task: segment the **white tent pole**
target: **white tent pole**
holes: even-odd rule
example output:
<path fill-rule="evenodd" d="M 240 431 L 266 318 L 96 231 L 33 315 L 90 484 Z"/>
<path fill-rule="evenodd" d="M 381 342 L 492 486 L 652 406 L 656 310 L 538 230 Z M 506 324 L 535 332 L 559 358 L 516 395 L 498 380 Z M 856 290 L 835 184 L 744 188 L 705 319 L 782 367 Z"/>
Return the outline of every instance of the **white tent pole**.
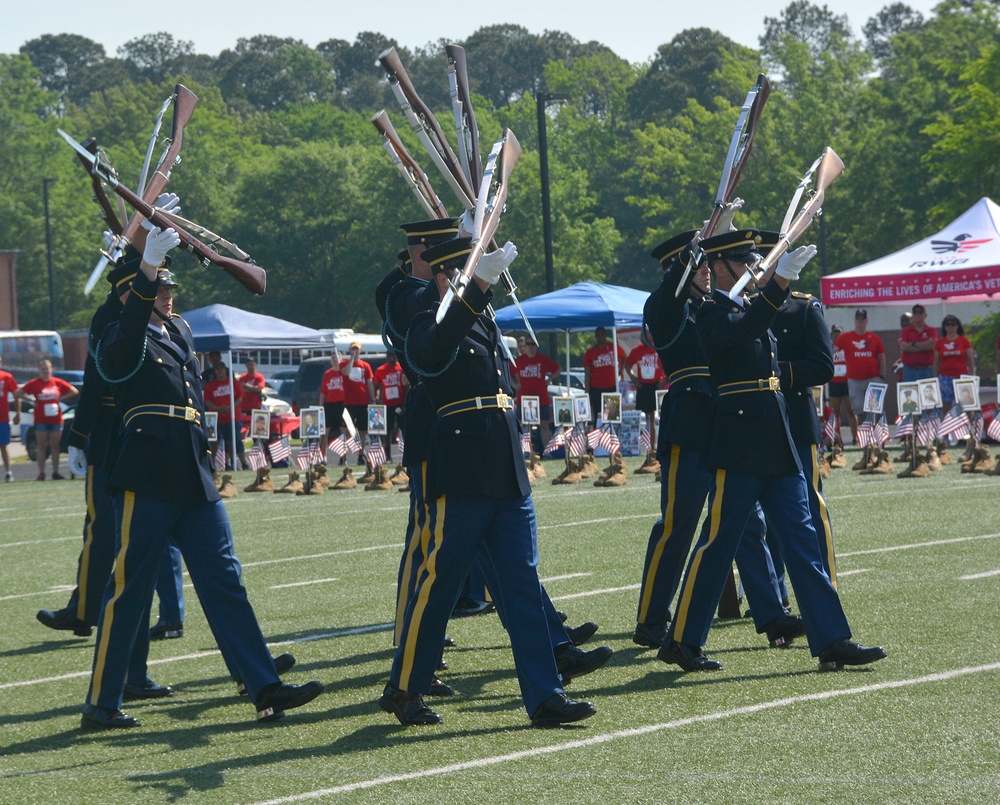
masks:
<path fill-rule="evenodd" d="M 231 424 L 230 422 L 231 436 L 230 447 L 232 452 L 231 456 L 233 471 L 237 469 L 236 446 L 236 427 L 235 406 L 234 379 L 235 371 L 233 366 L 232 351 L 230 348 L 227 352 L 229 370 L 229 380 L 230 402 Z"/>
<path fill-rule="evenodd" d="M 569 397 L 571 393 L 570 368 L 571 370 L 570 345 L 570 330 L 566 329 L 565 334 L 566 364 L 564 395 Z"/>
<path fill-rule="evenodd" d="M 619 366 L 617 354 L 618 349 L 617 334 L 617 328 L 613 326 L 612 329 L 613 353 L 613 362 L 615 374 L 614 385 L 615 391 L 617 392 L 619 388 Z"/>

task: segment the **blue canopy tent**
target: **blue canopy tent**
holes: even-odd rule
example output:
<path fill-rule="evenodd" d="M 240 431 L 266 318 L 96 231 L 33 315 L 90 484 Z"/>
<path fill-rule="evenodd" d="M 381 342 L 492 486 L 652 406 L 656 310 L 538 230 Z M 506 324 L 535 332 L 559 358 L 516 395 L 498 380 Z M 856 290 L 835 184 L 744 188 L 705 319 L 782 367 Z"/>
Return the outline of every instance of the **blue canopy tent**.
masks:
<path fill-rule="evenodd" d="M 230 370 L 230 390 L 232 446 L 236 443 L 235 397 L 233 387 L 235 372 L 232 366 L 232 352 L 268 349 L 291 349 L 329 346 L 332 342 L 332 335 L 270 316 L 249 312 L 223 304 L 214 304 L 183 313 L 183 318 L 190 326 L 194 335 L 195 349 L 200 352 L 218 351 L 227 353 L 227 359 Z M 232 461 L 235 468 L 237 459 L 234 454 Z"/>
<path fill-rule="evenodd" d="M 619 372 L 617 361 L 617 330 L 622 329 L 637 329 L 642 326 L 643 308 L 650 293 L 625 287 L 592 282 L 580 282 L 557 291 L 530 298 L 521 303 L 534 332 L 564 332 L 566 344 L 566 377 L 569 372 L 569 333 L 588 331 L 602 326 L 612 331 L 616 378 Z M 525 330 L 524 323 L 515 305 L 510 305 L 496 311 L 496 321 L 501 330 Z"/>

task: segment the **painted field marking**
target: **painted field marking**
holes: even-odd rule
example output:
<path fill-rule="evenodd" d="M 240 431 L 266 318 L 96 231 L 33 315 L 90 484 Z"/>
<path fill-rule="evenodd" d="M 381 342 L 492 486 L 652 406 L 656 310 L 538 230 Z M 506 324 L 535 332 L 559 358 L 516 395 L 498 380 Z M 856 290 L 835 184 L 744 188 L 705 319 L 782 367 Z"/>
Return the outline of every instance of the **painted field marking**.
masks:
<path fill-rule="evenodd" d="M 996 576 L 1000 576 L 1000 570 L 994 570 L 975 574 L 959 576 L 959 580 L 974 580 Z"/>
<path fill-rule="evenodd" d="M 540 579 L 543 584 L 556 581 L 574 578 L 590 577 L 593 573 L 585 572 L 581 572 L 579 573 L 573 573 L 561 575 Z"/>
<path fill-rule="evenodd" d="M 58 542 L 74 540 L 78 541 L 82 541 L 82 537 L 79 535 L 74 535 L 74 536 L 58 538 L 50 538 L 9 543 L 0 544 L 0 548 L 4 548 L 22 546 L 29 546 L 52 542 Z"/>
<path fill-rule="evenodd" d="M 308 581 L 304 581 L 270 586 L 269 589 L 279 589 L 312 585 L 330 582 L 335 582 L 340 580 L 336 578 L 329 578 L 325 579 L 320 579 Z"/>

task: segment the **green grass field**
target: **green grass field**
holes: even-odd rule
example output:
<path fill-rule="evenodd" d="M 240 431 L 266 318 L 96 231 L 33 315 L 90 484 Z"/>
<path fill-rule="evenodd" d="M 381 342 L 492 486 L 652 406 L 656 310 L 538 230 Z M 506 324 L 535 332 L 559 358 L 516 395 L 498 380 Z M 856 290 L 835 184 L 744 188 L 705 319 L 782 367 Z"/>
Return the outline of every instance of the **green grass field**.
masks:
<path fill-rule="evenodd" d="M 840 590 L 857 639 L 886 646 L 888 659 L 869 667 L 820 675 L 802 639 L 786 650 L 770 649 L 748 620 L 715 622 L 706 651 L 726 665 L 720 674 L 685 674 L 631 643 L 643 554 L 658 505 L 658 486 L 650 476 L 632 476 L 622 489 L 536 485 L 542 577 L 557 607 L 569 612 L 571 625 L 592 619 L 602 626 L 596 637 L 617 652 L 605 669 L 573 682 L 568 692 L 598 704 L 597 717 L 555 731 L 532 729 L 520 702 L 508 641 L 495 614 L 452 622 L 446 678 L 459 692 L 451 701 L 432 700 L 446 723 L 431 728 L 403 728 L 375 705 L 392 661 L 389 630 L 408 496 L 355 490 L 312 497 L 243 494 L 227 503 L 250 596 L 274 652 L 292 651 L 299 661 L 287 681 L 321 680 L 326 693 L 276 724 L 257 726 L 251 705 L 236 695 L 190 587 L 184 638 L 152 644 L 150 674 L 176 690 L 171 699 L 126 706 L 144 725 L 123 733 L 82 732 L 78 720 L 88 681 L 94 641 L 47 630 L 33 618 L 39 608 L 62 608 L 74 581 L 83 513 L 83 483 L 18 483 L 0 488 L 0 803 L 179 802 L 205 803 L 320 802 L 705 802 L 996 803 L 1000 796 L 1000 478 L 961 474 L 954 464 L 926 479 L 903 480 L 836 470 L 826 484 L 839 556 Z M 559 463 L 545 462 L 552 478 Z"/>

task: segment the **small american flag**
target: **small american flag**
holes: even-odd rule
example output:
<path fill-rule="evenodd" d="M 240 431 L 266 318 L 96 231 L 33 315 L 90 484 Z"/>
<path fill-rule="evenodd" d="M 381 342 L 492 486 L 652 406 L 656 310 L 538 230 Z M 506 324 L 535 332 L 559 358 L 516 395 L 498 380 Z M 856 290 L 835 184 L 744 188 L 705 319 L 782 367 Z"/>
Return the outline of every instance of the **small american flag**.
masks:
<path fill-rule="evenodd" d="M 941 422 L 940 417 L 935 409 L 934 413 L 927 417 L 926 421 L 930 429 L 931 439 L 934 440 L 939 438 L 940 426 Z"/>
<path fill-rule="evenodd" d="M 836 414 L 831 413 L 826 422 L 824 428 L 824 434 L 831 443 L 834 443 L 836 439 L 838 431 L 837 425 Z"/>
<path fill-rule="evenodd" d="M 642 429 L 639 436 L 640 446 L 640 451 L 649 452 L 652 448 L 650 434 L 647 429 Z"/>
<path fill-rule="evenodd" d="M 263 450 L 259 447 L 255 447 L 246 453 L 246 459 L 251 468 L 256 471 L 262 469 L 267 466 L 266 458 Z"/>
<path fill-rule="evenodd" d="M 1000 417 L 994 417 L 987 429 L 987 433 L 992 440 L 1000 441 Z"/>
<path fill-rule="evenodd" d="M 545 446 L 543 452 L 544 455 L 548 455 L 555 451 L 560 447 L 565 444 L 565 435 L 563 431 L 557 431 L 552 436 L 549 441 Z"/>
<path fill-rule="evenodd" d="M 596 449 L 601 443 L 601 431 L 596 429 L 588 432 L 587 436 L 588 446 L 592 449 Z"/>
<path fill-rule="evenodd" d="M 314 442 L 310 442 L 309 450 L 311 463 L 314 465 L 324 463 L 326 456 L 326 451 L 322 445 L 321 439 Z"/>
<path fill-rule="evenodd" d="M 399 451 L 401 453 L 405 452 L 404 443 L 404 438 L 402 432 L 399 432 L 396 439 Z"/>
<path fill-rule="evenodd" d="M 307 448 L 302 448 L 296 456 L 296 465 L 301 469 L 307 469 L 311 464 L 311 459 L 310 450 Z"/>
<path fill-rule="evenodd" d="M 917 440 L 920 446 L 926 446 L 933 440 L 933 427 L 929 421 L 923 418 L 917 423 L 916 430 L 916 434 Z"/>
<path fill-rule="evenodd" d="M 620 452 L 620 442 L 612 426 L 608 426 L 607 429 L 600 432 L 600 446 L 604 447 L 612 455 Z"/>
<path fill-rule="evenodd" d="M 342 434 L 342 435 L 332 441 L 329 445 L 329 449 L 338 455 L 342 457 L 346 456 L 349 451 L 346 436 Z"/>
<path fill-rule="evenodd" d="M 962 410 L 960 405 L 956 404 L 944 416 L 941 421 L 939 429 L 939 433 L 942 439 L 949 436 L 954 436 L 957 438 L 967 438 L 969 434 L 968 419 Z"/>
<path fill-rule="evenodd" d="M 885 416 L 879 418 L 874 427 L 873 434 L 875 444 L 881 447 L 889 440 L 889 431 Z"/>
<path fill-rule="evenodd" d="M 287 443 L 284 439 L 278 438 L 269 443 L 268 448 L 272 462 L 278 462 L 288 460 L 291 454 L 290 449 Z"/>
<path fill-rule="evenodd" d="M 362 445 L 355 436 L 351 436 L 347 439 L 346 444 L 348 452 L 361 453 L 362 451 Z"/>
<path fill-rule="evenodd" d="M 373 469 L 378 466 L 384 463 L 386 459 L 386 454 L 382 444 L 379 442 L 370 446 L 365 452 L 365 457 L 369 467 Z"/>
<path fill-rule="evenodd" d="M 857 438 L 858 445 L 862 447 L 867 447 L 873 444 L 873 427 L 871 422 L 866 420 L 858 425 Z"/>
<path fill-rule="evenodd" d="M 982 441 L 984 434 L 984 425 L 982 416 L 978 411 L 974 416 L 971 429 L 977 441 Z"/>
<path fill-rule="evenodd" d="M 521 445 L 522 453 L 531 453 L 531 436 L 530 432 L 525 432 L 521 434 Z"/>
<path fill-rule="evenodd" d="M 911 415 L 907 414 L 897 418 L 896 423 L 896 428 L 894 438 L 899 439 L 913 435 L 913 424 Z"/>
<path fill-rule="evenodd" d="M 220 471 L 225 468 L 226 454 L 224 444 L 220 441 L 215 452 L 214 457 L 215 468 Z"/>
<path fill-rule="evenodd" d="M 567 446 L 568 452 L 571 457 L 576 457 L 582 455 L 585 450 L 587 443 L 586 436 L 581 426 L 576 426 L 569 436 L 567 442 Z"/>

